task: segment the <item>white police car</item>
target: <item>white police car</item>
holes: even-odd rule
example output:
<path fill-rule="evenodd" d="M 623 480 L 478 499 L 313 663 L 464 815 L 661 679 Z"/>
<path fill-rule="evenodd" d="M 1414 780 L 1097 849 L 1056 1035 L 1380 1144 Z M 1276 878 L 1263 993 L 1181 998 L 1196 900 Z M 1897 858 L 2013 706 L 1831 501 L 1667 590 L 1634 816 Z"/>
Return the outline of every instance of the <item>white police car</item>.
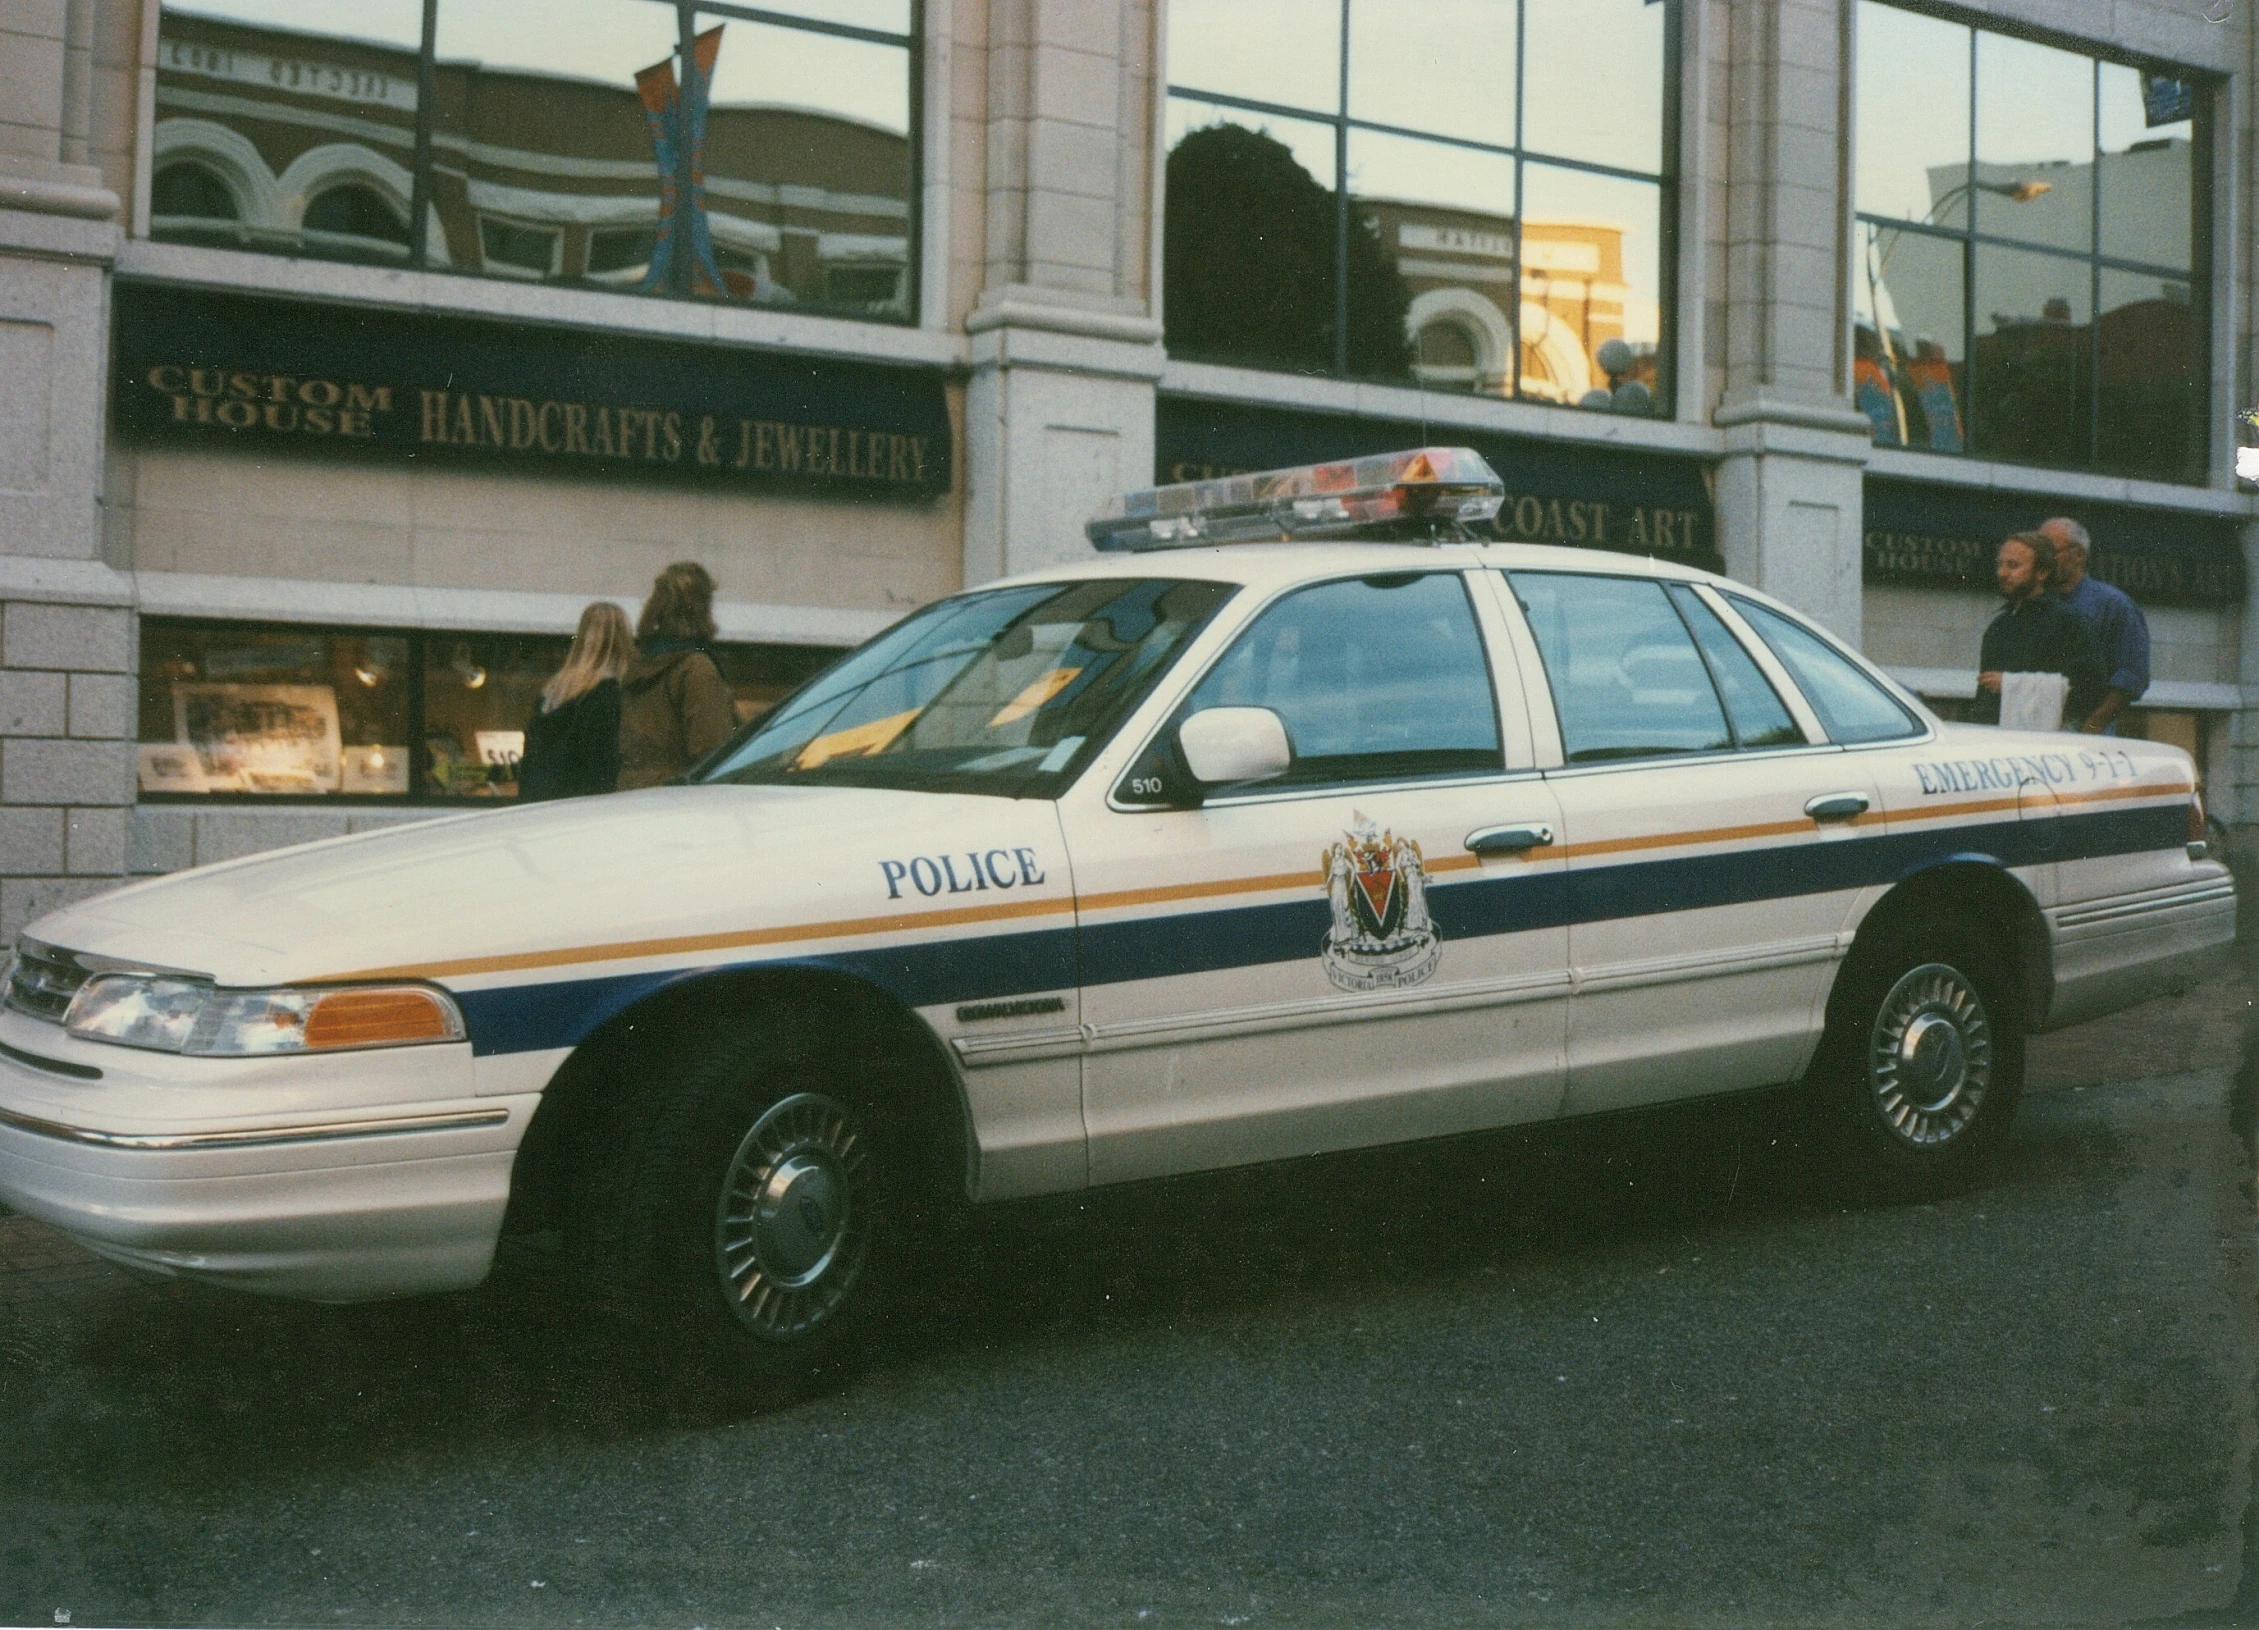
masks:
<path fill-rule="evenodd" d="M 0 1023 L 0 1197 L 120 1262 L 279 1294 L 344 1301 L 476 1284 L 505 1227 L 561 1227 L 591 1281 L 746 1373 L 782 1378 L 828 1360 L 880 1309 L 902 1245 L 946 1207 L 1801 1082 L 1878 1171 L 1918 1187 L 1958 1178 L 2005 1132 L 2018 1095 L 2023 1037 L 2198 979 L 2225 957 L 2236 909 L 2228 872 L 2208 857 L 2189 757 L 2167 745 L 1945 725 L 1853 654 L 1767 598 L 1693 570 L 1590 552 L 1486 544 L 1276 540 L 1461 531 L 1496 511 L 1500 484 L 1472 452 L 1435 449 L 1130 495 L 1092 525 L 1094 558 L 940 601 L 843 659 L 676 787 L 469 816 L 302 847 L 136 885 L 45 917 L 18 943 Z"/>

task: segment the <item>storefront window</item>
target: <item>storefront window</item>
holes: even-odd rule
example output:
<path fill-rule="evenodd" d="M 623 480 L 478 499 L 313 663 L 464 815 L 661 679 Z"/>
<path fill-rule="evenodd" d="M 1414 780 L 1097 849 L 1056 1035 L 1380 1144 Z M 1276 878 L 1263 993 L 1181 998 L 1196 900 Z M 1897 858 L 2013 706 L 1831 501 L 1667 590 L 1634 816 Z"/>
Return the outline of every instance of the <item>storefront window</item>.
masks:
<path fill-rule="evenodd" d="M 1170 10 L 1165 329 L 1174 356 L 1387 381 L 1644 415 L 1669 413 L 1667 261 L 1672 4 L 1627 0 L 1174 0 Z"/>
<path fill-rule="evenodd" d="M 1863 0 L 1859 8 L 1857 183 L 1861 262 L 1855 270 L 1854 393 L 1880 444 L 2183 481 L 2204 478 L 2204 302 L 2201 198 L 2204 87 L 2194 82 Z"/>
<path fill-rule="evenodd" d="M 754 8 L 644 0 L 438 0 L 426 40 L 422 0 L 166 0 L 161 17 L 150 231 L 163 239 L 905 321 L 914 313 L 916 158 L 910 118 L 914 58 L 909 0 L 787 0 Z M 676 213 L 671 200 L 694 151 L 693 207 Z"/>
<path fill-rule="evenodd" d="M 141 795 L 148 797 L 371 798 L 416 802 L 516 797 L 516 768 L 541 686 L 562 662 L 570 642 L 562 636 L 326 629 L 149 618 L 143 621 L 137 770 Z M 743 721 L 764 712 L 840 654 L 830 647 L 719 645 L 713 649 Z"/>

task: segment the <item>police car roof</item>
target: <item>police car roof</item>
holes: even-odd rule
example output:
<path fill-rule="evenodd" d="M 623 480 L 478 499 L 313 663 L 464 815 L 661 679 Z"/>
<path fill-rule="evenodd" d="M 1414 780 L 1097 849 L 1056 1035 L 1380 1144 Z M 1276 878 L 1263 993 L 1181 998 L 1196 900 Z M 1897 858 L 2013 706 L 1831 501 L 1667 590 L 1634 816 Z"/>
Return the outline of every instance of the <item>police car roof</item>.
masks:
<path fill-rule="evenodd" d="M 1472 564 L 1509 569 L 1567 571 L 1699 582 L 1722 582 L 1715 574 L 1658 558 L 1558 546 L 1512 543 L 1317 542 L 1313 543 L 1251 543 L 1132 552 L 1095 552 L 1085 558 L 1020 574 L 1002 581 L 1007 584 L 1146 576 L 1232 582 L 1259 588 L 1282 587 L 1305 578 L 1445 569 Z"/>

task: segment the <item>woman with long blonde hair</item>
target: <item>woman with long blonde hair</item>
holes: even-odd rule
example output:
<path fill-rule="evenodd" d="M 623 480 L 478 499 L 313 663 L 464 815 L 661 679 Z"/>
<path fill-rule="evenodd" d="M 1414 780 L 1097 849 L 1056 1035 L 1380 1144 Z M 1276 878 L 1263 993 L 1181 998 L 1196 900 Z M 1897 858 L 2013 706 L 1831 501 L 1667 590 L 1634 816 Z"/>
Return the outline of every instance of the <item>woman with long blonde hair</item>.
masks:
<path fill-rule="evenodd" d="M 543 686 L 541 700 L 527 726 L 519 774 L 519 796 L 525 800 L 550 799 L 616 790 L 620 772 L 619 727 L 621 703 L 620 677 L 636 654 L 633 636 L 625 610 L 611 602 L 595 602 L 585 608 L 564 664 Z"/>

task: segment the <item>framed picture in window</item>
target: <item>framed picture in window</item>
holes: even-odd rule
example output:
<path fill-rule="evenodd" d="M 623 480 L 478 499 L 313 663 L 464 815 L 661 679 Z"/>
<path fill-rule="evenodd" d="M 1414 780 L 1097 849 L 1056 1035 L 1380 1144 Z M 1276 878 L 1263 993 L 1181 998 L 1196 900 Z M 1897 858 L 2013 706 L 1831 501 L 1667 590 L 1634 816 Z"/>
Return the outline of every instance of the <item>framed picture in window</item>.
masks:
<path fill-rule="evenodd" d="M 176 682 L 172 688 L 176 742 L 193 749 L 204 774 L 206 790 L 279 794 L 326 794 L 340 790 L 342 748 L 337 701 L 332 686 Z"/>

